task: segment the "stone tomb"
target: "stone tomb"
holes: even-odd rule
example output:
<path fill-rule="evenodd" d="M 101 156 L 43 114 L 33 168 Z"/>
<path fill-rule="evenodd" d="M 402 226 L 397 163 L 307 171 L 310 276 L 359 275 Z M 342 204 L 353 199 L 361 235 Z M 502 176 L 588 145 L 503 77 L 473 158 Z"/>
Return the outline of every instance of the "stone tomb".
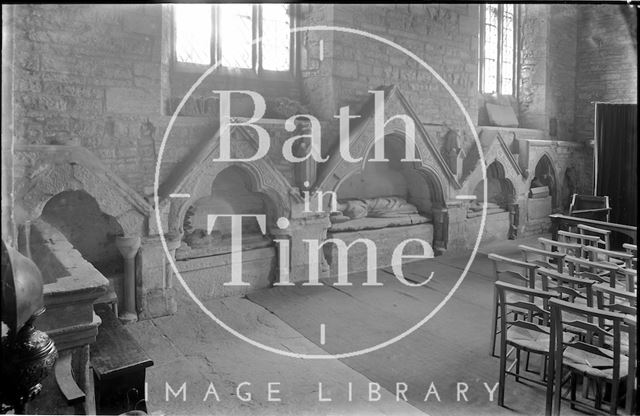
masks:
<path fill-rule="evenodd" d="M 270 229 L 274 220 L 275 207 L 267 195 L 251 189 L 256 187 L 251 183 L 251 179 L 243 169 L 237 166 L 230 166 L 218 173 L 211 185 L 211 194 L 199 197 L 187 210 L 183 223 L 184 232 L 181 245 L 176 251 L 177 264 L 181 274 L 194 292 L 206 298 L 241 294 L 247 291 L 268 287 L 273 281 L 276 268 L 276 250 L 271 237 L 262 234 L 255 218 L 243 218 L 242 229 L 243 236 L 242 271 L 243 280 L 252 286 L 223 286 L 231 277 L 231 225 L 229 219 L 220 218 L 216 223 L 211 233 L 207 233 L 207 215 L 241 215 L 245 214 L 266 215 Z"/>
<path fill-rule="evenodd" d="M 403 253 L 407 255 L 423 256 L 427 258 L 434 256 L 433 247 L 434 229 L 432 212 L 434 193 L 424 176 L 409 163 L 400 161 L 404 151 L 403 142 L 388 136 L 385 143 L 385 152 L 389 162 L 367 162 L 362 172 L 354 172 L 341 183 L 336 191 L 338 212 L 333 212 L 330 218 L 332 224 L 327 233 L 327 238 L 341 239 L 347 246 L 360 238 L 372 240 L 376 245 L 376 267 L 385 267 L 392 264 L 392 255 L 397 246 L 407 239 L 420 239 L 428 242 L 428 249 L 424 250 L 420 243 L 414 242 L 407 245 Z M 348 272 L 367 271 L 367 247 L 362 243 L 356 243 L 349 251 L 349 261 Z M 337 260 L 338 250 L 335 244 L 324 245 L 326 259 L 330 266 L 330 273 L 333 277 L 339 273 Z M 371 159 L 373 155 L 372 148 L 367 159 Z"/>

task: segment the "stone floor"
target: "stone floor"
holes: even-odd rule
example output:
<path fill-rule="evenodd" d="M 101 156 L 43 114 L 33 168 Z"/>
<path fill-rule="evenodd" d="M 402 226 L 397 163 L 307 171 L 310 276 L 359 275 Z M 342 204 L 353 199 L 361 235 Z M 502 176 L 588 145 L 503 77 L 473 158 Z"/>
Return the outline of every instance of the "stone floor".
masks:
<path fill-rule="evenodd" d="M 489 357 L 489 346 L 492 269 L 485 253 L 494 252 L 517 256 L 517 245 L 531 241 L 503 242 L 482 248 L 465 279 L 446 305 L 426 324 L 402 340 L 380 350 L 352 358 L 314 360 L 285 357 L 259 349 L 235 337 L 214 322 L 184 296 L 176 315 L 140 322 L 126 326 L 156 363 L 148 371 L 149 411 L 153 414 L 512 414 L 541 414 L 544 409 L 544 389 L 507 380 L 507 409 L 496 406 L 488 391 L 497 384 L 498 359 Z M 468 253 L 411 263 L 404 268 L 406 279 L 421 282 L 432 270 L 435 276 L 426 287 L 412 288 L 403 285 L 386 269 L 379 274 L 384 287 L 363 287 L 364 274 L 349 276 L 354 286 L 337 288 L 330 286 L 315 288 L 276 288 L 259 291 L 242 298 L 230 297 L 205 302 L 205 306 L 225 323 L 247 337 L 280 350 L 309 354 L 341 353 L 368 347 L 393 337 L 421 320 L 452 288 L 469 258 Z M 326 339 L 321 343 L 319 329 L 325 323 Z M 397 394 L 396 390 L 406 388 L 406 394 Z"/>

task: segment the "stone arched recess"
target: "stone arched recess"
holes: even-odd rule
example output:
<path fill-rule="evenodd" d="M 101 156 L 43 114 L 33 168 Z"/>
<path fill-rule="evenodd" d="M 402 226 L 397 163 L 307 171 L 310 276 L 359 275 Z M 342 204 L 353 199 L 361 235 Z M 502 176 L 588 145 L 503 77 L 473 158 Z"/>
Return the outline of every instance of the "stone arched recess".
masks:
<path fill-rule="evenodd" d="M 424 128 L 421 121 L 417 116 L 414 110 L 396 86 L 385 87 L 384 113 L 385 121 L 390 119 L 396 115 L 407 115 L 412 119 L 415 127 L 415 137 L 416 155 L 420 162 L 414 162 L 414 167 L 424 173 L 426 177 L 438 185 L 439 191 L 439 199 L 443 202 L 448 200 L 455 190 L 460 188 L 458 181 Z M 360 163 L 350 163 L 344 159 L 336 147 L 329 160 L 320 166 L 318 178 L 314 189 L 325 191 L 330 190 L 335 191 L 344 180 L 354 173 L 363 171 L 367 156 L 375 144 L 374 117 L 374 105 L 367 105 L 358 125 L 351 129 L 349 139 L 350 153 L 353 158 L 363 157 Z M 406 136 L 406 124 L 396 117 L 385 126 L 385 139 L 390 137 L 404 141 Z"/>
<path fill-rule="evenodd" d="M 18 224 L 39 218 L 46 203 L 54 196 L 65 191 L 83 190 L 94 198 L 103 212 L 115 218 L 122 228 L 125 235 L 146 235 L 147 219 L 151 212 L 151 207 L 143 198 L 116 175 L 88 150 L 80 146 L 44 145 L 26 145 L 16 147 L 14 164 L 16 181 L 15 185 L 16 219 Z"/>
<path fill-rule="evenodd" d="M 505 143 L 500 134 L 497 134 L 495 139 L 488 148 L 484 150 L 484 160 L 486 168 L 497 161 L 504 172 L 504 176 L 512 185 L 517 199 L 525 197 L 528 191 L 531 175 L 527 177 L 520 167 L 516 159 Z M 481 170 L 480 161 L 478 161 L 475 167 L 465 180 L 464 185 L 467 194 L 473 194 L 475 189 L 483 179 Z"/>
<path fill-rule="evenodd" d="M 553 208 L 558 208 L 560 201 L 560 188 L 559 177 L 558 175 L 552 159 L 548 152 L 545 151 L 540 158 L 538 158 L 534 165 L 533 176 L 537 176 L 539 169 L 539 167 L 544 170 L 548 170 L 552 177 L 552 184 L 548 184 L 550 193 L 552 197 L 553 203 Z M 545 181 L 541 178 L 537 178 L 544 183 Z"/>
<path fill-rule="evenodd" d="M 192 203 L 205 196 L 211 195 L 211 187 L 214 180 L 219 173 L 228 167 L 237 166 L 247 173 L 251 180 L 251 191 L 263 193 L 270 199 L 278 217 L 292 218 L 292 206 L 300 202 L 301 198 L 297 189 L 291 186 L 284 176 L 270 163 L 268 157 L 261 158 L 250 162 L 226 162 L 214 161 L 214 152 L 219 146 L 219 140 L 212 140 L 210 146 L 198 155 L 196 159 L 178 172 L 174 172 L 165 185 L 160 187 L 160 195 L 163 200 L 160 205 L 168 205 L 168 224 L 169 232 L 179 234 L 183 231 L 182 225 L 187 209 Z M 235 158 L 242 159 L 251 158 L 256 152 L 258 148 L 255 138 L 241 126 L 236 126 L 231 129 L 231 153 Z M 170 194 L 177 194 L 190 195 L 186 198 L 172 198 Z"/>
<path fill-rule="evenodd" d="M 404 162 L 408 168 L 412 169 L 418 172 L 424 181 L 424 183 L 429 189 L 429 193 L 432 197 L 432 201 L 435 207 L 444 208 L 446 204 L 446 191 L 449 188 L 442 185 L 446 182 L 433 163 L 433 158 L 429 157 L 429 151 L 423 143 L 416 143 L 416 153 L 417 157 L 421 161 L 411 162 Z M 344 176 L 338 176 L 334 173 L 333 181 L 331 181 L 332 191 L 337 191 L 343 183 L 356 174 L 363 172 L 367 163 L 366 157 L 364 157 L 362 163 L 352 164 L 346 164 L 351 168 L 342 170 Z M 401 144 L 404 149 L 404 131 L 395 129 L 385 136 L 385 140 L 394 141 Z M 364 155 L 370 155 L 373 149 L 374 144 L 373 140 L 364 151 Z"/>

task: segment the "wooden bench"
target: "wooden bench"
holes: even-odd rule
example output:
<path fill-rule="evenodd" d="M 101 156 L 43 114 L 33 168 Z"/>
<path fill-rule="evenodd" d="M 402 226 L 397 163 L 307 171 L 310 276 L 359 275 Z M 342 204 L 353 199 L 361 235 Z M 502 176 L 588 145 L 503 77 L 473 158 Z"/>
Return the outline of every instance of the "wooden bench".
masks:
<path fill-rule="evenodd" d="M 95 305 L 95 312 L 102 320 L 95 343 L 91 345 L 91 363 L 94 374 L 97 414 L 119 414 L 134 410 L 147 411 L 145 397 L 145 378 L 146 368 L 153 365 L 152 361 L 136 341 L 123 326 L 107 304 Z"/>

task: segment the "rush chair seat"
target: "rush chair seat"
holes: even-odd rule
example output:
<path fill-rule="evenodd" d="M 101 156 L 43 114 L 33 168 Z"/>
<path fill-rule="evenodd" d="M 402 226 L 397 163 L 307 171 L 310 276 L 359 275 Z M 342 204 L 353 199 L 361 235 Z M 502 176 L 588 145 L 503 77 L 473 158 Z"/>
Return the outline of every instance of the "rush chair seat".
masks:
<path fill-rule="evenodd" d="M 514 317 L 513 321 L 508 318 L 502 319 L 500 324 L 502 333 L 506 334 L 500 341 L 500 368 L 499 381 L 498 404 L 504 407 L 505 387 L 506 375 L 514 375 L 517 382 L 521 378 L 528 381 L 544 385 L 544 381 L 527 377 L 520 371 L 521 363 L 521 352 L 541 354 L 545 360 L 542 367 L 546 369 L 546 363 L 550 353 L 551 337 L 549 301 L 557 296 L 553 293 L 498 281 L 494 285 L 498 298 L 498 302 L 501 316 Z M 514 318 L 515 314 L 511 313 L 512 309 L 516 311 L 527 311 L 521 315 L 529 318 L 523 319 Z M 507 368 L 507 359 L 515 351 L 515 361 Z M 574 338 L 571 334 L 565 334 L 563 340 L 568 343 Z M 543 368 L 542 373 L 546 372 Z"/>
<path fill-rule="evenodd" d="M 530 263 L 539 265 L 541 267 L 555 267 L 561 273 L 564 269 L 564 259 L 566 254 L 558 252 L 549 251 L 538 248 L 526 246 L 527 245 L 518 245 L 518 247 L 522 253 L 524 261 Z"/>
<path fill-rule="evenodd" d="M 538 267 L 537 265 L 491 253 L 488 257 L 493 262 L 495 281 L 505 281 L 518 284 L 524 287 L 535 288 L 536 284 L 536 275 L 535 271 Z M 498 322 L 501 318 L 498 306 L 498 294 L 494 288 L 492 321 L 491 326 L 491 335 L 490 356 L 497 357 L 495 352 L 497 336 L 500 332 L 498 328 Z M 509 296 L 516 296 L 523 297 L 520 294 L 513 294 Z"/>
<path fill-rule="evenodd" d="M 553 330 L 551 359 L 547 388 L 547 412 L 552 401 L 553 415 L 560 415 L 562 385 L 569 379 L 571 383 L 569 400 L 572 408 L 579 407 L 604 413 L 602 406 L 604 397 L 602 384 L 610 384 L 611 390 L 608 414 L 617 414 L 620 383 L 627 375 L 629 367 L 628 358 L 621 353 L 621 334 L 624 323 L 625 315 L 618 313 L 579 305 L 556 299 L 551 299 L 551 323 Z M 596 381 L 596 394 L 593 407 L 576 398 L 577 376 L 582 376 L 583 380 L 590 379 Z M 565 342 L 564 332 L 569 327 L 576 327 L 587 331 L 589 336 L 579 341 L 573 340 Z M 569 371 L 568 377 L 563 379 L 563 368 Z M 610 326 L 606 327 L 597 324 L 604 321 Z M 612 345 L 610 350 L 602 345 Z M 581 319 L 575 317 L 580 315 Z"/>

